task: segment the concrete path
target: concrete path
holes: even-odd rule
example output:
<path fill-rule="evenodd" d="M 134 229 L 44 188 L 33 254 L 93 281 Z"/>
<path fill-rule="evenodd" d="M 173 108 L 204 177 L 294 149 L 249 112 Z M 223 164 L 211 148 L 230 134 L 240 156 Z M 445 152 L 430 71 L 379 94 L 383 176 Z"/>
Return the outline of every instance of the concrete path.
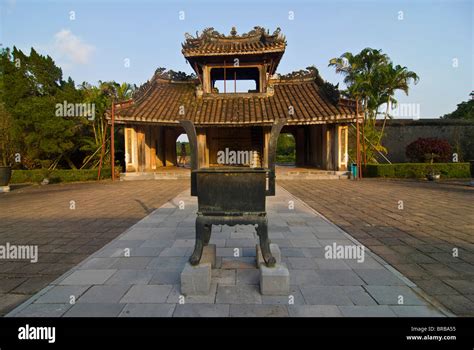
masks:
<path fill-rule="evenodd" d="M 7 316 L 99 316 L 122 317 L 145 316 L 199 316 L 203 317 L 218 316 L 331 316 L 442 316 L 446 314 L 423 297 L 415 286 L 375 255 L 366 251 L 363 263 L 353 259 L 325 259 L 325 246 L 352 246 L 357 244 L 353 239 L 279 186 L 276 197 L 268 197 L 269 231 L 272 242 L 280 246 L 283 262 L 289 267 L 291 279 L 291 290 L 289 296 L 261 296 L 258 284 L 259 272 L 255 263 L 255 245 L 257 241 L 254 228 L 250 226 L 225 227 L 213 227 L 212 243 L 217 244 L 218 268 L 213 271 L 213 281 L 210 295 L 182 298 L 179 285 L 180 273 L 193 247 L 195 214 L 197 207 L 196 198 L 190 197 L 188 189 L 152 213 L 12 311 Z"/>

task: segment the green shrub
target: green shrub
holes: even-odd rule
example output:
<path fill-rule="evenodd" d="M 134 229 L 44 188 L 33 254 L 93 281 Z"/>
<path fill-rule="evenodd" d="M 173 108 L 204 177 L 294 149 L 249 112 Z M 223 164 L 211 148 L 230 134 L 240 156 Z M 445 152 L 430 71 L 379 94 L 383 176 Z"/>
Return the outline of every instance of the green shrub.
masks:
<path fill-rule="evenodd" d="M 436 163 L 432 164 L 426 163 L 395 163 L 393 164 L 367 164 L 364 169 L 363 176 L 368 177 L 378 177 L 401 178 L 425 178 L 428 173 L 432 170 L 441 174 L 441 178 L 470 178 L 470 172 L 469 163 Z"/>
<path fill-rule="evenodd" d="M 66 169 L 54 170 L 47 173 L 42 169 L 37 169 L 33 170 L 13 170 L 10 184 L 27 183 L 40 183 L 45 177 L 48 174 L 49 183 L 71 182 L 88 181 L 92 181 L 97 180 L 98 169 L 81 169 L 83 170 Z M 101 170 L 101 179 L 111 178 L 111 168 L 105 168 Z"/>
<path fill-rule="evenodd" d="M 276 162 L 279 163 L 294 163 L 295 161 L 295 156 L 293 155 L 276 155 Z"/>

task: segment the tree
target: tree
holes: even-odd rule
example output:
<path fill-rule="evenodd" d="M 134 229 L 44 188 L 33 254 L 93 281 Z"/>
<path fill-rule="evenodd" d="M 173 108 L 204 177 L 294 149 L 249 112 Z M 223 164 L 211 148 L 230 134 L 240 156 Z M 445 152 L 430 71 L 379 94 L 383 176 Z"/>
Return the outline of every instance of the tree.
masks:
<path fill-rule="evenodd" d="M 389 116 L 389 110 L 396 101 L 393 97 L 397 90 L 403 90 L 407 95 L 410 82 L 418 83 L 419 77 L 413 72 L 409 71 L 406 67 L 402 67 L 398 65 L 394 67 L 392 62 L 389 57 L 380 50 L 369 48 L 365 48 L 358 54 L 354 54 L 347 52 L 336 58 L 332 58 L 329 62 L 329 66 L 334 67 L 337 73 L 344 75 L 344 82 L 348 88 L 343 92 L 347 97 L 358 100 L 362 105 L 364 115 L 363 128 L 365 134 L 363 140 L 363 147 L 364 159 L 371 161 L 375 160 L 375 155 L 374 151 L 386 153 L 386 149 L 380 144 L 380 140 L 382 139 L 386 120 Z M 377 130 L 375 124 L 379 109 L 383 104 L 387 104 L 387 108 L 383 125 L 381 131 Z M 366 144 L 366 140 L 369 144 L 370 148 Z"/>
<path fill-rule="evenodd" d="M 462 102 L 458 104 L 456 110 L 441 117 L 441 118 L 446 119 L 457 119 L 474 120 L 474 99 L 470 99 L 472 100 Z"/>
<path fill-rule="evenodd" d="M 379 70 L 376 73 L 376 78 L 375 80 L 379 82 L 380 89 L 382 90 L 382 102 L 385 98 L 386 110 L 382 127 L 378 141 L 379 146 L 383 135 L 387 118 L 391 118 L 388 111 L 392 108 L 392 104 L 396 105 L 397 101 L 393 97 L 396 91 L 399 90 L 403 91 L 408 96 L 410 82 L 417 84 L 419 80 L 418 75 L 414 72 L 409 70 L 405 67 L 399 65 L 393 66 L 392 62 L 388 62 L 388 64 L 381 66 Z"/>
<path fill-rule="evenodd" d="M 25 55 L 22 51 L 13 47 L 13 50 L 3 49 L 0 54 L 1 69 L 0 73 L 4 88 L 2 95 L 6 110 L 12 117 L 12 144 L 21 155 L 22 165 L 27 168 L 55 166 L 62 157 L 70 162 L 70 156 L 76 149 L 75 138 L 82 133 L 83 122 L 77 118 L 64 118 L 56 116 L 56 105 L 65 101 L 72 103 L 79 102 L 82 98 L 81 93 L 76 90 L 72 79 L 63 80 L 61 68 L 57 67 L 51 57 L 39 55 L 32 47 L 29 55 Z"/>
<path fill-rule="evenodd" d="M 113 81 L 106 82 L 100 81 L 98 86 L 93 86 L 88 83 L 84 82 L 78 87 L 83 91 L 86 101 L 95 105 L 95 118 L 90 124 L 92 131 L 92 138 L 87 141 L 80 150 L 90 153 L 83 161 L 82 167 L 91 164 L 93 168 L 98 165 L 101 154 L 100 150 L 104 143 L 104 163 L 107 164 L 110 162 L 110 146 L 109 141 L 110 135 L 107 130 L 108 126 L 108 122 L 106 116 L 107 111 L 112 107 L 112 101 L 125 101 L 131 99 L 136 89 L 135 85 L 125 83 L 119 84 Z"/>

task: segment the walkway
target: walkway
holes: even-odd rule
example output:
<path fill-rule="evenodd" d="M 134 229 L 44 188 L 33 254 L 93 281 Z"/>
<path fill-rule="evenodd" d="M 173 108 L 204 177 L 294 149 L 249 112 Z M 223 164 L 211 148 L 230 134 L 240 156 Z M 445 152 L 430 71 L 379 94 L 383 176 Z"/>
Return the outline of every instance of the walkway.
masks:
<path fill-rule="evenodd" d="M 255 261 L 256 235 L 251 226 L 215 227 L 211 242 L 217 245 L 218 269 L 213 270 L 213 281 L 210 295 L 181 298 L 179 283 L 180 273 L 192 249 L 193 243 L 196 199 L 189 196 L 189 189 L 183 192 L 136 224 L 11 312 L 10 316 L 203 316 L 440 316 L 444 313 L 419 294 L 418 289 L 378 257 L 367 251 L 362 262 L 352 259 L 325 259 L 325 247 L 334 245 L 353 246 L 357 243 L 342 230 L 327 221 L 299 200 L 281 188 L 277 188 L 277 197 L 269 197 L 268 202 L 270 239 L 281 247 L 283 261 L 290 269 L 291 289 L 289 296 L 261 296 L 258 285 L 259 273 Z"/>
<path fill-rule="evenodd" d="M 415 181 L 365 179 L 361 181 L 282 181 L 278 183 L 347 232 L 373 251 L 414 282 L 423 290 L 457 315 L 474 316 L 474 188 L 458 183 L 442 182 L 438 183 Z"/>
<path fill-rule="evenodd" d="M 122 182 L 110 182 L 62 184 L 43 186 L 32 186 L 15 189 L 11 193 L 0 194 L 0 245 L 38 245 L 38 263 L 31 263 L 26 260 L 0 260 L 0 315 L 4 314 L 13 307 L 25 300 L 62 274 L 118 236 L 132 225 L 175 196 L 188 186 L 189 180 L 180 181 Z"/>

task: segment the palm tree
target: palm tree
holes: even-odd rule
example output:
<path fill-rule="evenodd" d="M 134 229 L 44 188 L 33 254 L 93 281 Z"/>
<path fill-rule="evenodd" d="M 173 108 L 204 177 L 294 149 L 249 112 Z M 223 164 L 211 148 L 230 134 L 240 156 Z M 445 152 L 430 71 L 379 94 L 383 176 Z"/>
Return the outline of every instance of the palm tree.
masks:
<path fill-rule="evenodd" d="M 127 83 L 119 84 L 113 81 L 99 81 L 98 86 L 94 86 L 87 83 L 80 84 L 79 88 L 84 91 L 86 102 L 94 103 L 96 115 L 92 123 L 92 129 L 95 139 L 83 148 L 92 153 L 84 159 L 83 166 L 84 168 L 92 159 L 94 168 L 99 163 L 100 149 L 104 144 L 104 162 L 108 162 L 110 148 L 109 141 L 110 135 L 107 135 L 107 127 L 106 112 L 111 106 L 113 101 L 124 101 L 131 98 L 135 90 L 135 86 Z"/>
<path fill-rule="evenodd" d="M 389 116 L 389 109 L 392 102 L 397 102 L 392 98 L 397 90 L 401 90 L 408 94 L 408 86 L 412 81 L 417 83 L 419 78 L 414 72 L 408 71 L 407 67 L 402 67 L 398 65 L 394 67 L 389 57 L 380 50 L 369 48 L 365 48 L 359 53 L 355 55 L 349 52 L 344 53 L 340 57 L 331 59 L 328 66 L 335 67 L 336 73 L 344 74 L 344 82 L 347 86 L 345 93 L 348 97 L 360 100 L 364 110 L 364 124 L 363 126 L 368 133 L 363 139 L 364 145 L 364 157 L 367 149 L 365 145 L 366 138 L 373 141 L 369 142 L 374 149 L 380 152 L 384 152 L 384 148 L 379 144 L 383 134 L 386 120 Z M 383 126 L 381 132 L 377 132 L 375 128 L 376 119 L 380 106 L 387 103 L 387 109 Z"/>
<path fill-rule="evenodd" d="M 386 65 L 389 61 L 389 57 L 380 50 L 369 48 L 365 48 L 359 53 L 355 55 L 349 52 L 344 53 L 340 57 L 331 59 L 328 65 L 334 67 L 337 73 L 344 75 L 344 82 L 348 88 L 346 92 L 349 97 L 354 98 L 358 97 L 363 105 L 365 119 L 374 119 L 376 115 L 376 110 L 379 105 L 380 96 L 376 93 L 379 92 L 373 88 L 376 84 L 375 79 L 376 73 L 380 67 Z"/>
<path fill-rule="evenodd" d="M 390 118 L 389 111 L 392 106 L 392 102 L 397 103 L 397 102 L 393 97 L 397 90 L 401 90 L 408 96 L 409 85 L 412 81 L 416 85 L 419 80 L 419 76 L 414 72 L 409 70 L 405 67 L 398 65 L 394 66 L 391 62 L 387 65 L 380 68 L 379 77 L 380 84 L 383 90 L 382 94 L 385 100 L 386 106 L 386 110 L 382 127 L 379 137 L 378 144 L 380 144 L 384 131 L 387 119 Z"/>

